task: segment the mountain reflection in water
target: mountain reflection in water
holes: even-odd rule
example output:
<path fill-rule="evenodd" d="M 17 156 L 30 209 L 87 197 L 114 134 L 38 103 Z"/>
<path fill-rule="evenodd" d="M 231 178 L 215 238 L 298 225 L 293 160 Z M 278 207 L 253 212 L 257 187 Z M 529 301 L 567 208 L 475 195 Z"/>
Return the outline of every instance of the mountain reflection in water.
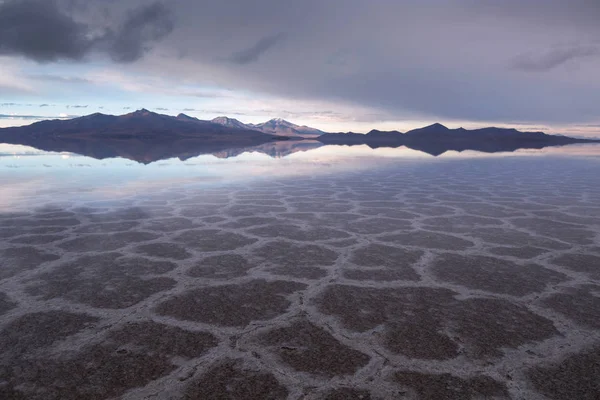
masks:
<path fill-rule="evenodd" d="M 252 146 L 208 143 L 198 139 L 170 140 L 145 139 L 77 138 L 42 138 L 38 137 L 6 144 L 0 143 L 0 156 L 19 153 L 23 155 L 28 152 L 15 152 L 14 148 L 20 145 L 46 152 L 77 154 L 99 160 L 118 158 L 130 160 L 142 164 L 147 164 L 175 158 L 184 161 L 203 155 L 212 155 L 220 159 L 237 157 L 245 153 L 259 153 L 274 158 L 283 158 L 299 152 L 308 152 L 324 147 L 331 148 L 338 152 L 353 152 L 352 148 L 356 149 L 391 150 L 397 153 L 439 157 L 465 152 L 494 153 L 506 153 L 555 148 L 557 152 L 567 152 L 579 149 L 594 149 L 600 146 L 593 144 L 549 145 L 540 143 L 517 146 L 496 145 L 492 142 L 457 146 L 437 142 L 402 145 L 359 144 L 347 145 L 328 144 L 315 140 L 290 140 L 270 142 Z M 381 152 L 374 151 L 373 156 Z"/>

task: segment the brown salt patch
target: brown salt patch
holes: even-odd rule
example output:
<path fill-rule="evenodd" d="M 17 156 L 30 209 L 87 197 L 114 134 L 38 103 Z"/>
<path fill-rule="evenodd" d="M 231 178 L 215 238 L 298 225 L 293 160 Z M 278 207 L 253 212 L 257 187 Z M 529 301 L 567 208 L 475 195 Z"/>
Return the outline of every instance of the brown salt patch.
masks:
<path fill-rule="evenodd" d="M 413 213 L 402 210 L 398 210 L 397 206 L 393 208 L 379 208 L 365 207 L 361 207 L 358 212 L 365 215 L 379 216 L 398 219 L 411 220 L 418 217 L 418 215 Z"/>
<path fill-rule="evenodd" d="M 407 233 L 388 235 L 380 237 L 379 239 L 385 242 L 390 242 L 398 245 L 407 246 L 416 246 L 426 248 L 449 250 L 465 250 L 474 245 L 472 242 L 453 236 L 444 234 L 425 231 L 416 231 Z"/>
<path fill-rule="evenodd" d="M 395 353 L 403 355 L 410 358 L 440 360 L 455 358 L 459 353 L 459 347 L 452 339 L 442 332 L 442 326 L 439 321 L 434 318 L 427 312 L 423 310 L 415 310 L 411 319 L 406 320 L 400 323 L 392 323 L 386 324 L 385 333 L 384 346 L 389 350 Z"/>
<path fill-rule="evenodd" d="M 402 371 L 395 373 L 394 378 L 395 382 L 414 393 L 420 399 L 434 399 L 457 400 L 486 398 L 503 399 L 510 399 L 507 389 L 504 384 L 498 382 L 487 376 L 478 376 L 466 379 L 459 378 L 448 373 L 440 374 L 427 374 L 409 371 Z"/>
<path fill-rule="evenodd" d="M 510 221 L 516 226 L 527 229 L 541 235 L 555 238 L 563 241 L 580 245 L 583 244 L 591 244 L 594 242 L 595 232 L 585 229 L 585 226 L 568 223 L 560 222 L 539 218 L 519 218 Z"/>
<path fill-rule="evenodd" d="M 552 263 L 567 268 L 572 271 L 588 273 L 593 279 L 600 279 L 600 256 L 591 254 L 572 253 L 570 254 L 565 254 L 551 260 Z"/>
<path fill-rule="evenodd" d="M 185 217 L 203 217 L 212 216 L 220 214 L 222 207 L 221 205 L 197 205 L 194 207 L 188 207 L 181 210 L 180 214 Z"/>
<path fill-rule="evenodd" d="M 144 223 L 144 228 L 151 231 L 162 232 L 169 232 L 194 228 L 199 226 L 187 218 L 177 217 L 167 218 L 153 219 Z"/>
<path fill-rule="evenodd" d="M 15 302 L 11 301 L 9 297 L 4 293 L 0 291 L 0 315 L 1 315 L 12 309 L 18 305 Z"/>
<path fill-rule="evenodd" d="M 262 206 L 254 205 L 250 206 L 248 205 L 244 206 L 240 205 L 238 206 L 232 206 L 227 209 L 226 214 L 233 217 L 248 217 L 257 216 L 269 213 L 278 213 L 285 212 L 288 210 L 284 207 L 270 206 Z"/>
<path fill-rule="evenodd" d="M 514 246 L 529 246 L 546 248 L 552 250 L 565 250 L 570 248 L 571 246 L 565 243 L 555 240 L 531 235 L 527 233 L 510 229 L 498 228 L 480 228 L 474 230 L 468 234 L 475 238 L 479 238 L 486 242 L 496 244 Z"/>
<path fill-rule="evenodd" d="M 398 271 L 407 279 L 412 280 L 417 280 L 420 278 L 411 266 L 419 260 L 423 253 L 420 251 L 412 250 L 376 244 L 371 244 L 355 250 L 350 260 L 354 264 L 365 267 L 383 267 Z"/>
<path fill-rule="evenodd" d="M 483 203 L 470 203 L 466 204 L 462 204 L 456 205 L 468 214 L 479 216 L 498 218 L 515 217 L 521 216 L 524 214 L 522 212 L 508 209 L 501 207 Z"/>
<path fill-rule="evenodd" d="M 0 350 L 3 362 L 10 361 L 41 348 L 45 348 L 60 340 L 77 333 L 99 320 L 97 318 L 83 314 L 76 314 L 59 311 L 47 311 L 24 315 L 14 320 L 4 327 L 0 335 Z"/>
<path fill-rule="evenodd" d="M 62 265 L 51 271 L 36 276 L 34 282 L 25 289 L 31 295 L 40 297 L 44 299 L 63 298 L 101 308 L 125 308 L 133 305 L 158 292 L 169 289 L 175 286 L 176 282 L 169 278 L 156 278 L 142 279 L 139 275 L 156 272 L 161 273 L 174 268 L 174 264 L 162 262 L 158 263 L 139 258 L 117 260 L 121 255 L 117 253 L 107 253 L 97 256 L 87 256 Z"/>
<path fill-rule="evenodd" d="M 206 372 L 197 380 L 188 386 L 184 398 L 191 400 L 253 400 L 257 399 L 282 400 L 287 399 L 288 395 L 288 390 L 282 385 L 277 380 L 272 374 L 260 371 L 244 368 L 241 362 L 227 359 L 222 361 L 214 366 Z"/>
<path fill-rule="evenodd" d="M 317 245 L 298 245 L 293 243 L 280 241 L 270 242 L 255 250 L 253 254 L 258 257 L 271 264 L 278 266 L 294 267 L 328 266 L 334 264 L 339 255 L 336 252 Z"/>
<path fill-rule="evenodd" d="M 131 207 L 129 208 L 124 208 L 109 212 L 105 213 L 96 213 L 88 215 L 88 218 L 93 222 L 105 223 L 106 222 L 118 222 L 130 220 L 143 220 L 147 219 L 151 217 L 147 210 L 137 207 Z"/>
<path fill-rule="evenodd" d="M 173 357 L 194 358 L 199 357 L 218 344 L 217 339 L 210 334 L 202 332 L 193 332 L 152 322 L 139 322 L 127 324 L 118 330 L 110 332 L 100 344 L 90 345 L 73 354 L 69 354 L 65 357 L 51 360 L 36 360 L 18 363 L 18 369 L 13 369 L 10 379 L 11 384 L 19 384 L 29 389 L 33 386 L 36 389 L 28 393 L 29 398 L 92 399 L 103 399 L 118 396 L 130 389 L 142 386 L 171 372 L 175 367 L 172 361 Z"/>
<path fill-rule="evenodd" d="M 282 361 L 298 371 L 307 372 L 332 377 L 338 375 L 354 374 L 359 369 L 369 363 L 370 357 L 341 343 L 325 330 L 306 321 L 296 321 L 290 326 L 275 329 L 260 336 L 260 341 L 279 356 Z"/>
<path fill-rule="evenodd" d="M 74 230 L 74 232 L 79 233 L 106 233 L 126 231 L 130 230 L 138 226 L 140 222 L 134 221 L 124 221 L 122 222 L 118 222 L 96 223 L 82 226 Z"/>
<path fill-rule="evenodd" d="M 189 230 L 177 236 L 174 240 L 183 244 L 192 249 L 209 252 L 210 251 L 227 251 L 236 249 L 256 242 L 257 240 L 245 236 L 230 232 L 217 230 Z"/>
<path fill-rule="evenodd" d="M 328 287 L 316 301 L 319 310 L 325 314 L 337 316 L 346 329 L 362 332 L 381 326 L 385 327 L 381 342 L 391 350 L 419 358 L 443 359 L 455 356 L 457 349 L 445 335 L 453 336 L 451 341 L 460 340 L 463 348 L 461 352 L 473 358 L 497 357 L 502 355 L 502 348 L 509 347 L 515 348 L 523 344 L 543 340 L 558 334 L 551 321 L 531 312 L 527 309 L 504 300 L 478 299 L 456 300 L 454 292 L 444 289 L 414 288 L 379 289 L 340 285 L 333 285 Z M 423 334 L 429 340 L 420 340 Z"/>
<path fill-rule="evenodd" d="M 135 252 L 149 256 L 161 258 L 171 259 L 178 260 L 183 260 L 191 257 L 191 254 L 184 248 L 176 244 L 170 243 L 155 243 L 151 244 L 139 246 L 134 249 Z"/>
<path fill-rule="evenodd" d="M 445 323 L 449 330 L 459 336 L 465 348 L 466 355 L 477 358 L 501 357 L 503 348 L 517 348 L 523 344 L 532 343 L 544 340 L 559 334 L 552 321 L 534 313 L 525 307 L 504 300 L 490 299 L 478 299 L 475 298 L 457 302 L 449 308 Z"/>
<path fill-rule="evenodd" d="M 560 313 L 580 324 L 588 326 L 595 329 L 600 329 L 600 286 L 596 285 L 584 285 L 576 288 L 565 288 L 563 292 L 554 294 L 542 301 L 545 306 L 550 308 L 555 311 Z"/>
<path fill-rule="evenodd" d="M 37 245 L 46 244 L 54 242 L 65 239 L 67 236 L 55 235 L 28 235 L 26 236 L 22 236 L 14 239 L 9 242 L 12 243 L 17 244 L 32 245 Z"/>
<path fill-rule="evenodd" d="M 466 233 L 477 227 L 500 225 L 502 224 L 502 220 L 498 219 L 474 216 L 462 215 L 463 216 L 439 217 L 427 218 L 421 223 L 428 229 L 447 232 Z"/>
<path fill-rule="evenodd" d="M 132 231 L 130 232 L 122 232 L 107 234 L 95 234 L 83 235 L 75 239 L 60 244 L 59 247 L 65 250 L 73 252 L 112 251 L 126 246 L 130 244 L 142 242 L 157 239 L 159 236 L 153 233 L 147 232 L 138 232 Z"/>
<path fill-rule="evenodd" d="M 412 227 L 409 221 L 390 218 L 370 218 L 349 223 L 346 225 L 346 229 L 351 232 L 362 234 L 380 234 L 405 229 L 409 229 Z"/>
<path fill-rule="evenodd" d="M 81 223 L 78 219 L 72 218 L 48 219 L 26 218 L 28 219 L 16 218 L 14 219 L 8 219 L 2 221 L 2 225 L 5 227 L 34 228 L 49 227 L 57 226 L 55 227 L 69 227 L 78 225 Z"/>
<path fill-rule="evenodd" d="M 534 387 L 542 394 L 546 396 L 550 399 L 559 400 L 596 400 L 600 398 L 600 347 L 570 356 L 559 363 L 552 365 L 541 367 L 535 367 L 528 371 L 527 375 Z"/>
<path fill-rule="evenodd" d="M 232 229 L 246 228 L 263 225 L 271 225 L 276 224 L 280 222 L 277 218 L 263 217 L 248 217 L 244 218 L 240 218 L 235 221 L 229 222 L 225 224 L 219 225 L 225 228 L 234 228 Z"/>
<path fill-rule="evenodd" d="M 160 315 L 171 316 L 183 320 L 197 321 L 225 326 L 245 326 L 256 320 L 268 320 L 286 312 L 291 303 L 286 297 L 297 291 L 305 289 L 306 285 L 293 282 L 256 280 L 245 284 L 208 287 L 192 290 L 179 295 L 176 295 L 157 306 L 156 310 Z"/>
<path fill-rule="evenodd" d="M 547 285 L 558 283 L 567 279 L 564 275 L 534 264 L 520 265 L 513 262 L 486 256 L 466 256 L 454 254 L 442 254 L 437 257 L 431 268 L 435 276 L 439 279 L 475 289 L 484 290 L 496 293 L 502 293 L 520 296 L 544 290 Z"/>
<path fill-rule="evenodd" d="M 298 212 L 346 212 L 350 211 L 354 207 L 350 204 L 345 202 L 340 202 L 323 201 L 319 202 L 300 202 L 289 204 Z"/>
<path fill-rule="evenodd" d="M 323 398 L 325 400 L 372 400 L 373 398 L 368 390 L 359 389 L 351 388 L 340 388 L 329 391 L 325 394 Z"/>
<path fill-rule="evenodd" d="M 24 247 L 13 247 L 0 251 L 0 279 L 3 279 L 11 277 L 23 271 L 34 269 L 46 262 L 58 260 L 60 257 L 57 255 L 44 252 L 30 246 Z"/>
<path fill-rule="evenodd" d="M 276 267 L 268 269 L 269 272 L 273 274 L 295 278 L 314 279 L 320 279 L 328 275 L 327 271 L 322 268 L 316 267 L 311 267 L 307 266 L 299 267 L 281 266 L 283 267 Z"/>
<path fill-rule="evenodd" d="M 109 335 L 109 341 L 114 343 L 114 347 L 127 348 L 133 346 L 142 348 L 148 352 L 171 356 L 178 356 L 186 358 L 196 358 L 206 353 L 209 349 L 218 345 L 218 340 L 210 333 L 195 331 L 189 331 L 176 327 L 169 326 L 153 322 L 148 321 L 142 322 L 128 323 L 119 329 L 111 332 Z"/>
<path fill-rule="evenodd" d="M 371 268 L 367 270 L 363 269 L 344 269 L 343 274 L 344 278 L 362 281 L 396 281 L 403 280 L 414 281 L 419 280 L 419 277 L 413 269 L 387 269 Z"/>
<path fill-rule="evenodd" d="M 248 232 L 258 236 L 274 238 L 285 238 L 293 240 L 314 242 L 317 241 L 348 238 L 350 234 L 337 230 L 323 227 L 311 228 L 302 228 L 288 224 L 277 224 L 251 229 Z"/>
<path fill-rule="evenodd" d="M 187 275 L 194 277 L 199 277 L 217 279 L 228 279 L 246 275 L 247 271 L 253 267 L 244 257 L 236 254 L 224 254 L 205 258 L 193 267 L 187 271 Z"/>
<path fill-rule="evenodd" d="M 510 256 L 523 259 L 528 259 L 536 257 L 540 255 L 548 252 L 548 250 L 540 248 L 529 246 L 522 246 L 518 247 L 495 247 L 488 250 L 491 253 L 502 256 Z"/>

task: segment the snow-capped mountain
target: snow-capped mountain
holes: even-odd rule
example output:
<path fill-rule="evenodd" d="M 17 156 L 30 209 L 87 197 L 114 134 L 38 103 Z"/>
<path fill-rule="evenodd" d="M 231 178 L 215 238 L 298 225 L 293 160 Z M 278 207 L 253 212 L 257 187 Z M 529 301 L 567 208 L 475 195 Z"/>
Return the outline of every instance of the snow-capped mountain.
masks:
<path fill-rule="evenodd" d="M 276 118 L 260 124 L 254 124 L 250 126 L 264 133 L 266 133 L 284 136 L 319 136 L 325 133 L 317 129 L 305 126 L 300 126 L 287 121 L 280 118 Z"/>
<path fill-rule="evenodd" d="M 210 122 L 233 128 L 254 130 L 278 136 L 299 137 L 317 137 L 325 133 L 319 130 L 305 126 L 300 126 L 279 118 L 270 120 L 266 122 L 257 124 L 245 124 L 236 119 L 223 116 L 215 118 Z"/>
<path fill-rule="evenodd" d="M 236 119 L 227 117 L 226 116 L 222 116 L 220 117 L 215 118 L 210 122 L 214 123 L 233 128 L 246 129 L 254 129 L 249 125 L 245 124 L 240 121 Z"/>

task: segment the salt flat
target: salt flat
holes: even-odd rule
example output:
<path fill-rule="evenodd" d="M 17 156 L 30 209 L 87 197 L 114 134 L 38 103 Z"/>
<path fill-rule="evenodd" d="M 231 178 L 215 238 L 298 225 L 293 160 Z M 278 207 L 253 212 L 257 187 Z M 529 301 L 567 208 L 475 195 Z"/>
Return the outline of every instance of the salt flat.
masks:
<path fill-rule="evenodd" d="M 24 192 L 0 213 L 0 398 L 66 399 L 143 398 L 176 399 L 403 399 L 596 399 L 600 394 L 600 165 L 596 157 L 525 156 L 389 161 L 358 168 L 313 168 L 302 174 L 243 180 L 165 181 L 150 190 L 139 189 L 121 194 L 117 200 L 86 191 L 66 193 L 57 185 Z"/>

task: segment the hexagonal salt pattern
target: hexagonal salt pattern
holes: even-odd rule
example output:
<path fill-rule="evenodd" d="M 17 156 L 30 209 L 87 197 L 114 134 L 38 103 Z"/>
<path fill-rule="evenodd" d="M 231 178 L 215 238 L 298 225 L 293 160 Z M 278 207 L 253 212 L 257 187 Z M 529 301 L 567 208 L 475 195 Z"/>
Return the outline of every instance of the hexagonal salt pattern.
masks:
<path fill-rule="evenodd" d="M 106 200 L 51 204 L 0 214 L 0 398 L 63 399 L 259 399 L 600 399 L 600 169 L 597 160 L 498 159 L 401 162 L 352 172 L 207 186 L 174 186 L 117 202 Z"/>

